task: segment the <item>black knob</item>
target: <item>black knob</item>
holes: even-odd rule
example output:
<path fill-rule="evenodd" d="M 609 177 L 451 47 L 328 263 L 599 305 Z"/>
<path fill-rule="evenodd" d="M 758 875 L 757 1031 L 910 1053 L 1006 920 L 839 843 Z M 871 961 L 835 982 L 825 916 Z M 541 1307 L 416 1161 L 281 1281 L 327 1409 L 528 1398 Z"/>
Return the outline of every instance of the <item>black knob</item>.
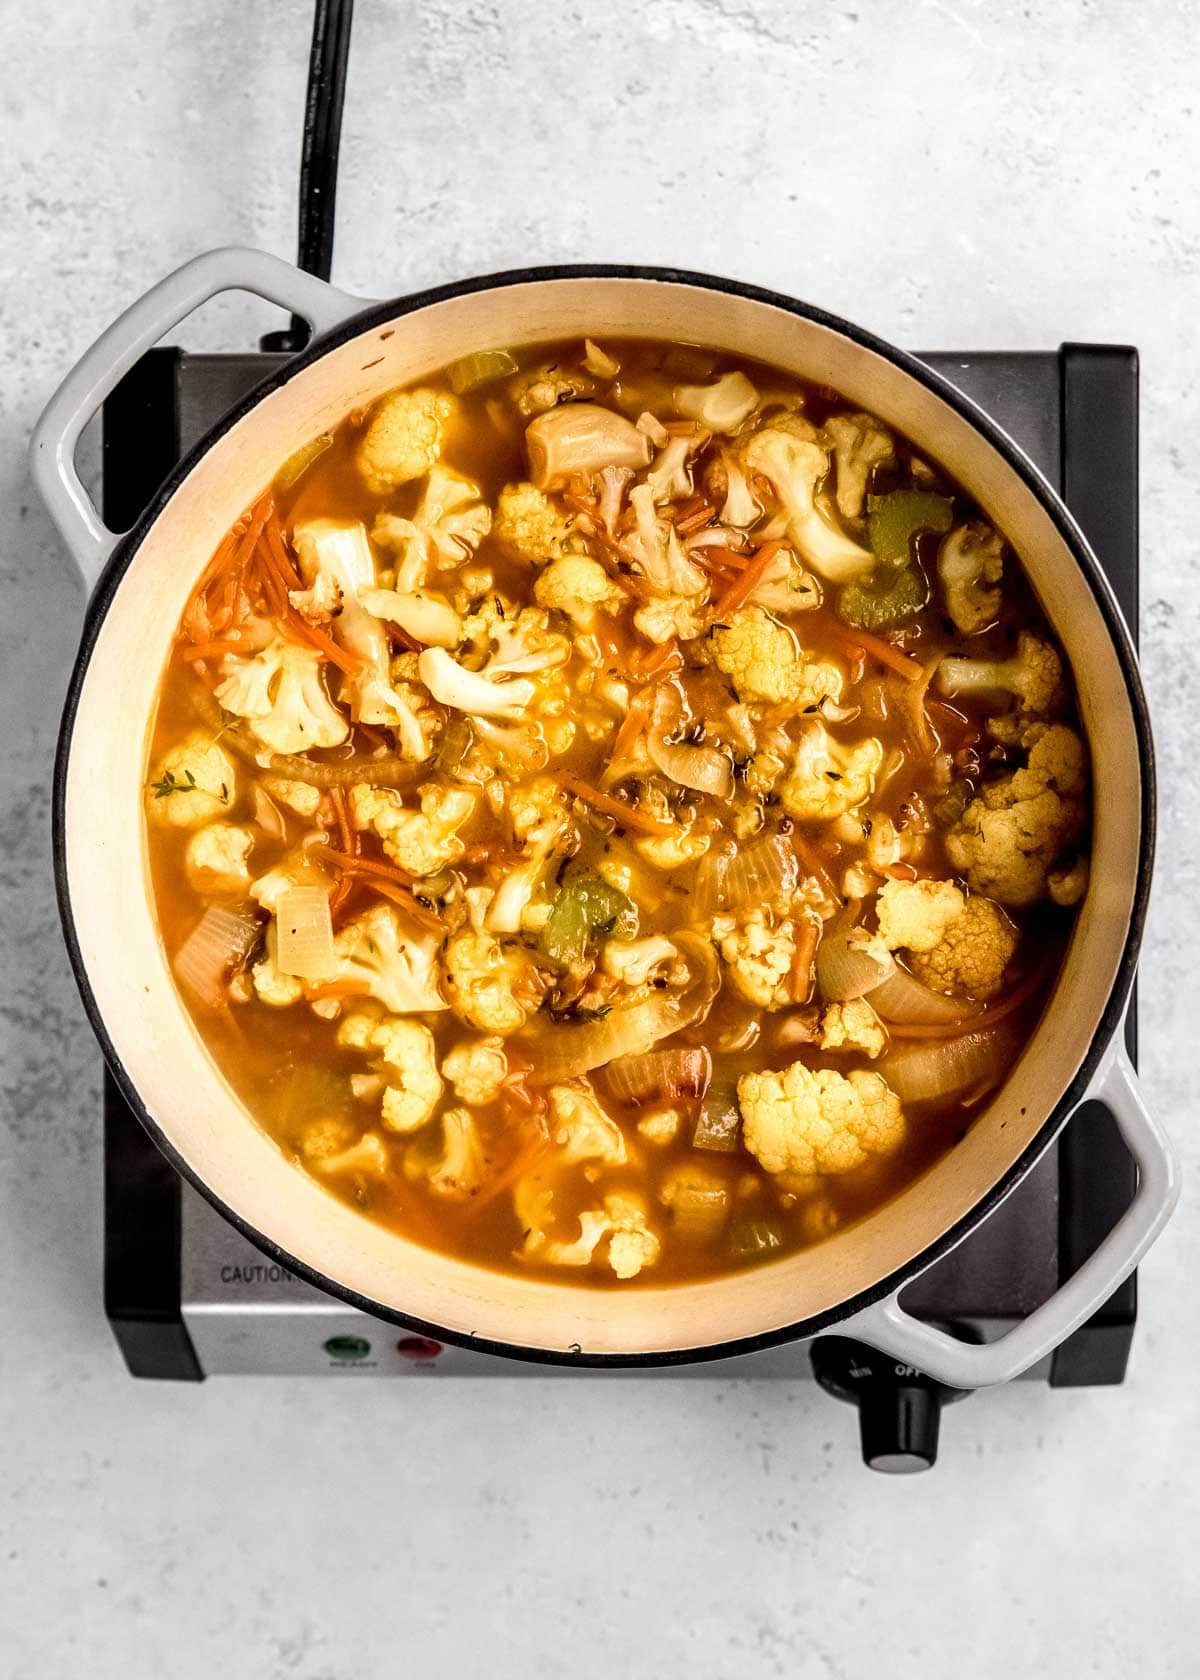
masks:
<path fill-rule="evenodd" d="M 828 1393 L 858 1406 L 863 1460 L 870 1468 L 889 1474 L 907 1474 L 931 1468 L 936 1461 L 942 1405 L 964 1397 L 964 1391 L 948 1388 L 908 1365 L 846 1337 L 820 1337 L 814 1342 L 810 1353 L 815 1378 Z"/>

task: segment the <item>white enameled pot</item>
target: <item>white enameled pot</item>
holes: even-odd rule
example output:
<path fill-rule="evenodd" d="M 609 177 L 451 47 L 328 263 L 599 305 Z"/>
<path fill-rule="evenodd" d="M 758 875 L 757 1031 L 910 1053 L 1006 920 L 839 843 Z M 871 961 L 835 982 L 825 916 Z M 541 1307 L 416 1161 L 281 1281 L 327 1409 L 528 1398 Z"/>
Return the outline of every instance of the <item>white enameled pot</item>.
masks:
<path fill-rule="evenodd" d="M 357 1306 L 441 1338 L 540 1360 L 626 1366 L 718 1357 L 834 1327 L 960 1388 L 1015 1377 L 1083 1323 L 1135 1266 L 1164 1224 L 1178 1194 L 1173 1154 L 1141 1096 L 1121 1035 L 1149 888 L 1154 822 L 1152 741 L 1132 647 L 1106 582 L 1067 510 L 1028 460 L 973 404 L 918 362 L 849 324 L 782 296 L 688 272 L 613 267 L 544 269 L 486 277 L 383 303 L 349 296 L 261 252 L 228 248 L 196 258 L 147 293 L 93 345 L 51 401 L 33 439 L 33 476 L 92 594 L 65 713 L 56 773 L 55 858 L 66 937 L 89 1015 L 122 1088 L 167 1156 L 229 1218 L 278 1261 Z M 916 1182 L 860 1223 L 792 1257 L 703 1283 L 604 1290 L 485 1270 L 414 1245 L 353 1212 L 289 1162 L 236 1098 L 207 1052 L 175 989 L 150 900 L 141 799 L 158 686 L 182 607 L 222 535 L 298 446 L 386 392 L 478 348 L 586 335 L 674 338 L 748 355 L 833 387 L 904 433 L 966 486 L 1013 542 L 1074 669 L 1096 788 L 1091 884 L 1051 1005 L 1004 1086 L 964 1139 Z M 1137 1163 L 1140 1183 L 1128 1212 L 1082 1268 L 1014 1331 L 988 1346 L 969 1345 L 904 1313 L 899 1289 L 971 1231 L 1023 1177 L 1079 1104 L 1090 1098 L 1109 1106 Z M 134 529 L 120 537 L 106 529 L 78 480 L 73 457 L 81 429 L 132 362 L 208 298 L 234 288 L 258 294 L 309 320 L 315 341 L 247 397 L 178 467 Z"/>

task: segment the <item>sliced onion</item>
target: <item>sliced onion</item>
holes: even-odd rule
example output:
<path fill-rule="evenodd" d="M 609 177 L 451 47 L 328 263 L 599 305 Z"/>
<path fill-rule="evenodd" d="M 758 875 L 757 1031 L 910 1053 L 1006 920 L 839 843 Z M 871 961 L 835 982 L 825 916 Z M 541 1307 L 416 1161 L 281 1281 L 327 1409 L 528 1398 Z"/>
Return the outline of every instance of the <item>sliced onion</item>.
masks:
<path fill-rule="evenodd" d="M 276 965 L 280 972 L 314 982 L 330 981 L 337 972 L 338 962 L 334 947 L 328 889 L 315 885 L 294 885 L 281 894 L 276 906 L 277 942 Z"/>
<path fill-rule="evenodd" d="M 735 852 L 730 859 L 723 883 L 723 894 L 726 905 L 732 909 L 758 905 L 782 892 L 791 893 L 798 883 L 799 869 L 795 853 L 783 837 L 776 835 L 763 840 L 743 851 Z"/>
<path fill-rule="evenodd" d="M 636 1105 L 651 1099 L 682 1097 L 702 1097 L 707 1090 L 711 1078 L 712 1064 L 709 1050 L 701 1048 L 676 1047 L 622 1058 L 608 1064 L 605 1070 L 605 1081 L 610 1094 L 620 1102 Z"/>
<path fill-rule="evenodd" d="M 720 985 L 720 975 L 716 955 L 710 943 L 699 935 L 686 933 L 675 936 L 675 943 L 688 957 L 692 976 L 686 989 L 676 996 L 657 996 L 634 1005 L 614 1010 L 600 1021 L 543 1028 L 525 1042 L 534 1067 L 528 1076 L 531 1082 L 546 1084 L 576 1077 L 609 1064 L 620 1057 L 645 1054 L 664 1038 L 705 1017 Z"/>
<path fill-rule="evenodd" d="M 884 982 L 869 992 L 871 1004 L 883 1019 L 897 1024 L 930 1025 L 961 1021 L 971 1013 L 971 1007 L 961 1001 L 934 991 L 922 984 L 910 972 L 895 964 L 892 973 Z"/>
<path fill-rule="evenodd" d="M 693 916 L 700 921 L 705 921 L 720 909 L 723 902 L 724 882 L 732 854 L 714 847 L 704 854 L 697 869 L 693 891 Z"/>
<path fill-rule="evenodd" d="M 1003 1026 L 967 1033 L 955 1038 L 912 1043 L 890 1051 L 878 1064 L 878 1070 L 902 1102 L 936 1101 L 960 1095 L 975 1087 L 999 1084 L 1010 1066 L 1017 1040 L 1011 1028 Z"/>
<path fill-rule="evenodd" d="M 720 1152 L 732 1152 L 737 1145 L 741 1122 L 741 1116 L 737 1098 L 738 1074 L 725 1073 L 711 1085 L 704 1098 L 693 1137 L 693 1146 L 698 1149 Z"/>
<path fill-rule="evenodd" d="M 174 968 L 177 979 L 201 1002 L 211 1007 L 219 1007 L 225 1002 L 224 987 L 232 968 L 247 958 L 259 939 L 262 924 L 252 906 L 242 906 L 235 909 L 213 905 L 208 907 L 183 942 L 174 958 Z"/>
<path fill-rule="evenodd" d="M 717 748 L 668 743 L 652 729 L 645 737 L 647 754 L 656 768 L 677 784 L 694 791 L 711 794 L 722 800 L 729 799 L 733 791 L 733 771 L 729 758 Z"/>
<path fill-rule="evenodd" d="M 817 981 L 822 997 L 829 1002 L 841 1002 L 871 995 L 873 1004 L 877 993 L 889 984 L 889 977 L 896 972 L 895 961 L 889 957 L 885 963 L 862 948 L 863 933 L 851 922 L 840 922 L 827 929 L 817 949 L 816 960 Z"/>
<path fill-rule="evenodd" d="M 270 837 L 280 841 L 286 841 L 287 833 L 285 820 L 277 805 L 260 785 L 256 784 L 253 791 L 253 815 L 255 823 Z"/>

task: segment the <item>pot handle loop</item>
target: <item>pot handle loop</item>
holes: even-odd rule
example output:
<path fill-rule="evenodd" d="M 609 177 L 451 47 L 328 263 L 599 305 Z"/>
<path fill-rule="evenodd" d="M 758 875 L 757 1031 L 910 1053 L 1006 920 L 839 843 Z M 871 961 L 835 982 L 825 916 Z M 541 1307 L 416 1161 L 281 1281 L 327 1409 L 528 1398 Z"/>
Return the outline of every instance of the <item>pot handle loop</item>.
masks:
<path fill-rule="evenodd" d="M 1094 1252 L 1061 1288 L 1012 1330 L 989 1344 L 968 1344 L 905 1312 L 896 1293 L 837 1325 L 837 1334 L 857 1339 L 954 1388 L 972 1389 L 1009 1381 L 1037 1363 L 1088 1320 L 1132 1272 L 1161 1231 L 1179 1198 L 1178 1164 L 1169 1141 L 1145 1104 L 1138 1078 L 1125 1049 L 1123 1031 L 1115 1035 L 1096 1076 L 1081 1102 L 1098 1101 L 1110 1111 L 1136 1164 L 1139 1180 L 1131 1205 Z"/>
<path fill-rule="evenodd" d="M 248 291 L 305 319 L 318 337 L 365 308 L 369 300 L 352 296 L 262 250 L 227 246 L 204 253 L 181 266 L 145 293 L 99 336 L 60 385 L 35 426 L 30 449 L 31 476 L 90 594 L 120 534 L 108 529 L 79 478 L 74 456 L 81 432 L 122 377 L 143 354 L 207 300 L 223 292 Z"/>

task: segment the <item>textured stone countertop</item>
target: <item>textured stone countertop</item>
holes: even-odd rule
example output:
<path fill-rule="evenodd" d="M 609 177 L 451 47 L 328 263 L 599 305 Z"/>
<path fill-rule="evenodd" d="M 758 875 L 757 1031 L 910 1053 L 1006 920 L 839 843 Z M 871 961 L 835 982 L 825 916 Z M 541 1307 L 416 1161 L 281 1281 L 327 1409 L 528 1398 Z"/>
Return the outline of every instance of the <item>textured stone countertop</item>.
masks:
<path fill-rule="evenodd" d="M 83 600 L 24 473 L 25 439 L 52 385 L 93 336 L 144 286 L 200 248 L 240 240 L 290 255 L 309 6 L 65 1 L 0 17 L 5 154 L 0 180 L 0 678 L 4 724 L 0 940 L 3 1625 L 1 1670 L 14 1679 L 341 1680 L 380 1674 L 729 1676 L 1193 1676 L 1200 1672 L 1200 1429 L 1195 1322 L 1200 1226 L 1189 1197 L 1142 1272 L 1142 1312 L 1129 1380 L 1121 1390 L 1058 1392 L 1033 1384 L 976 1397 L 949 1415 L 936 1474 L 893 1482 L 861 1470 L 850 1415 L 808 1385 L 579 1380 L 391 1385 L 241 1380 L 171 1388 L 127 1379 L 100 1308 L 99 1066 L 60 942 L 48 865 L 49 765 Z M 346 124 L 337 278 L 375 295 L 532 261 L 630 259 L 725 272 L 818 301 L 908 346 L 1049 347 L 1065 338 L 1134 342 L 1143 353 L 1143 651 L 1160 752 L 1162 846 L 1144 966 L 1144 1082 L 1192 1170 L 1200 1165 L 1196 1126 L 1200 641 L 1196 10 L 1180 0 L 1000 8 L 964 0 L 900 3 L 646 0 L 639 7 L 505 0 L 405 4 L 360 0 Z M 252 344 L 271 312 L 237 299 L 204 310 L 186 341 L 211 348 Z"/>

